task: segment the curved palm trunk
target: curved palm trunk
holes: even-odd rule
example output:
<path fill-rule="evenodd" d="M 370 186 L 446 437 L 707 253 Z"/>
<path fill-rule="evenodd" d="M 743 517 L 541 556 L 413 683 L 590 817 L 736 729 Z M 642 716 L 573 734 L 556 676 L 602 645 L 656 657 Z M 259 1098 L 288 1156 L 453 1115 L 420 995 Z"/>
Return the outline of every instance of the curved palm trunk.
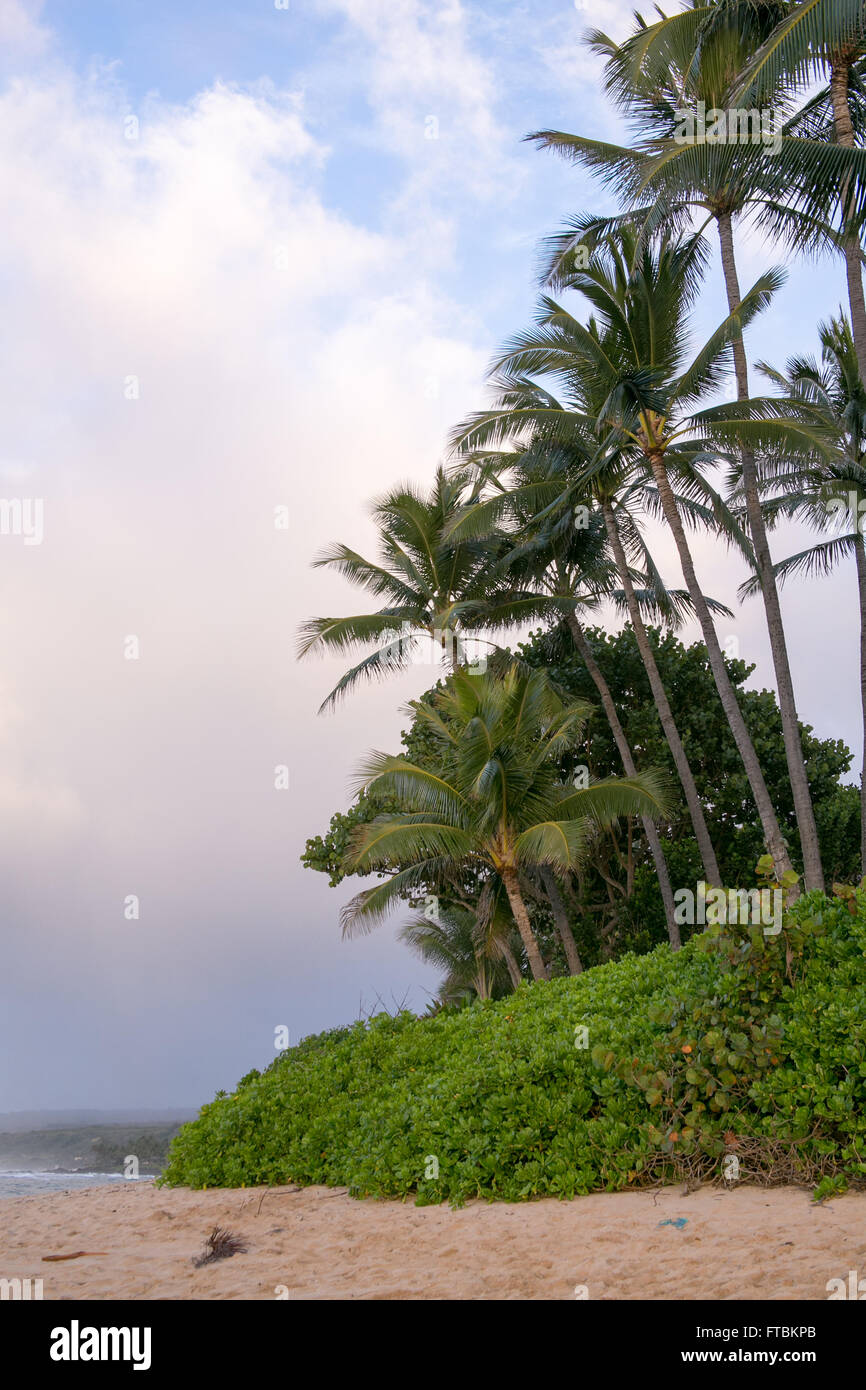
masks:
<path fill-rule="evenodd" d="M 521 893 L 516 870 L 510 866 L 503 866 L 500 870 L 500 875 L 504 884 L 514 918 L 526 951 L 533 980 L 546 980 L 547 975 L 537 942 L 532 931 L 527 909 Z"/>
<path fill-rule="evenodd" d="M 638 775 L 631 749 L 624 731 L 609 687 L 594 657 L 576 614 L 568 613 L 567 621 L 573 642 L 581 657 L 598 692 L 627 776 L 632 777 Z M 672 949 L 678 950 L 682 945 L 679 927 L 675 919 L 675 903 L 669 874 L 658 833 L 654 823 L 649 817 L 641 817 L 642 824 L 652 855 L 664 906 L 667 931 Z"/>
<path fill-rule="evenodd" d="M 582 973 L 583 967 L 565 907 L 552 869 L 547 865 L 541 865 L 540 874 L 551 908 L 555 926 L 562 942 L 571 976 Z"/>
<path fill-rule="evenodd" d="M 741 455 L 747 514 L 761 586 L 779 701 L 787 766 L 791 785 L 802 851 L 806 890 L 824 889 L 824 879 L 817 828 L 805 764 L 792 678 L 779 597 L 760 499 L 753 450 L 741 449 Z M 725 213 L 717 218 L 729 312 L 733 313 L 740 307 L 741 297 L 735 261 L 731 216 Z M 742 335 L 732 340 L 738 400 L 749 399 L 747 360 Z"/>
<path fill-rule="evenodd" d="M 675 541 L 684 577 L 700 623 L 718 693 L 747 775 L 763 829 L 766 842 L 779 876 L 791 870 L 791 862 L 768 791 L 761 767 L 729 677 L 710 611 L 698 582 L 689 546 L 666 470 L 662 454 L 651 454 L 650 461 L 664 515 Z"/>
<path fill-rule="evenodd" d="M 860 671 L 862 720 L 864 745 L 861 772 L 861 873 L 866 876 L 866 541 L 860 532 L 857 539 L 855 550 L 857 569 L 860 612 Z"/>
<path fill-rule="evenodd" d="M 506 963 L 511 981 L 514 990 L 522 983 L 522 977 L 518 963 L 514 954 L 507 942 L 503 940 L 497 941 L 497 947 L 501 953 Z"/>
<path fill-rule="evenodd" d="M 704 816 L 702 804 L 655 659 L 630 577 L 627 560 L 611 503 L 606 500 L 602 502 L 602 510 L 617 569 L 626 597 L 631 623 L 662 725 L 685 795 L 707 882 L 712 886 L 721 887 L 721 879 L 716 857 Z"/>
<path fill-rule="evenodd" d="M 855 233 L 844 236 L 844 253 L 852 330 L 861 378 L 866 383 L 866 301 L 864 297 L 859 236 Z M 856 143 L 849 102 L 849 63 L 843 56 L 831 64 L 830 89 L 836 138 L 839 144 L 852 149 Z M 844 187 L 841 196 L 845 200 Z"/>

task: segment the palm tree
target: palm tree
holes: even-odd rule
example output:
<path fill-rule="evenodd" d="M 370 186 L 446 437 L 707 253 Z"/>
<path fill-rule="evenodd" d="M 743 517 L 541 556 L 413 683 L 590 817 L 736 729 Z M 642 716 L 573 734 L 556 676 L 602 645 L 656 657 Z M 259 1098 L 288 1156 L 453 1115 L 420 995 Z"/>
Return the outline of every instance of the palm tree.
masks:
<path fill-rule="evenodd" d="M 521 589 L 548 604 L 552 622 L 563 622 L 596 688 L 627 777 L 638 776 L 635 759 L 606 679 L 593 654 L 584 630 L 586 614 L 595 614 L 605 600 L 621 605 L 624 595 L 613 587 L 619 570 L 609 557 L 606 533 L 600 510 L 591 506 L 592 496 L 576 502 L 568 478 L 575 468 L 568 450 L 552 450 L 542 447 L 519 454 L 503 498 L 516 531 L 516 539 L 498 564 L 510 575 L 518 570 Z M 629 578 L 643 586 L 639 592 L 640 605 L 674 627 L 680 621 L 687 595 L 665 589 L 647 551 L 645 557 L 649 575 L 632 574 Z M 666 927 L 672 950 L 682 946 L 670 876 L 656 823 L 646 815 L 640 820 L 653 860 L 665 914 Z M 718 872 L 708 833 L 704 847 L 708 849 L 705 872 Z M 537 487 L 553 482 L 554 502 L 547 506 Z M 520 597 L 511 606 L 515 619 L 520 615 Z M 484 508 L 479 501 L 470 510 L 478 516 Z M 672 737 L 680 740 L 671 713 Z M 496 507 L 496 520 L 502 525 L 503 511 Z M 699 825 L 703 825 L 703 812 L 698 797 Z M 556 910 L 556 900 L 548 885 L 548 894 Z M 670 713 L 665 694 L 663 704 Z"/>
<path fill-rule="evenodd" d="M 495 476 L 496 490 L 476 499 L 453 525 L 451 534 L 500 537 L 501 557 L 491 575 L 517 576 L 519 591 L 509 598 L 508 611 L 513 621 L 520 621 L 524 602 L 536 616 L 540 601 L 547 604 L 549 620 L 565 623 L 599 695 L 627 776 L 637 775 L 636 764 L 607 682 L 593 655 L 582 626 L 583 614 L 596 612 L 605 600 L 629 611 L 662 725 L 684 788 L 708 883 L 720 885 L 719 869 L 691 768 L 680 738 L 643 618 L 645 613 L 675 629 L 692 610 L 689 593 L 665 588 L 632 512 L 632 503 L 650 502 L 650 491 L 636 484 L 622 492 L 612 504 L 646 573 L 631 568 L 621 551 L 617 561 L 610 558 L 610 518 L 605 518 L 598 503 L 598 477 L 593 492 L 581 492 L 574 479 L 581 476 L 593 451 L 592 440 L 583 448 L 550 447 L 540 432 L 537 443 L 517 453 L 481 454 L 479 462 L 488 481 Z M 488 426 L 500 434 L 507 422 L 518 435 L 526 430 L 528 411 L 562 409 L 551 394 L 526 381 L 518 391 L 511 382 L 491 410 L 474 417 L 455 433 L 456 442 L 477 441 Z M 669 939 L 674 950 L 681 945 L 672 888 L 657 828 L 648 817 L 642 823 L 654 861 L 664 906 Z M 510 546 L 506 533 L 492 529 L 508 521 L 512 529 Z M 709 599 L 713 612 L 731 613 Z M 625 587 L 615 589 L 617 577 Z"/>
<path fill-rule="evenodd" d="M 545 898 L 550 906 L 555 927 L 563 946 L 570 975 L 582 974 L 583 967 L 560 888 L 556 875 L 550 865 L 542 865 L 538 871 Z"/>
<path fill-rule="evenodd" d="M 470 909 L 453 907 L 432 920 L 423 914 L 418 914 L 399 930 L 399 938 L 427 963 L 446 971 L 437 991 L 442 1003 L 453 1004 L 472 998 L 487 999 L 507 993 L 516 983 L 509 976 L 504 956 L 497 957 L 479 937 L 476 915 Z"/>
<path fill-rule="evenodd" d="M 543 446 L 501 460 L 510 473 L 508 486 L 497 495 L 474 503 L 454 529 L 470 519 L 475 534 L 485 523 L 485 514 L 501 528 L 507 511 L 513 528 L 511 536 L 500 529 L 490 533 L 503 553 L 492 574 L 503 574 L 505 582 L 517 576 L 518 590 L 508 598 L 508 617 L 519 622 L 525 606 L 534 617 L 542 603 L 549 609 L 549 621 L 564 622 L 596 688 L 627 776 L 637 776 L 637 766 L 609 687 L 586 638 L 583 625 L 586 613 L 595 613 L 606 599 L 621 606 L 623 594 L 613 588 L 618 569 L 608 558 L 605 530 L 600 511 L 590 507 L 591 497 L 575 504 L 568 478 L 570 458 L 568 450 L 546 450 Z M 646 551 L 649 576 L 630 570 L 629 581 L 643 585 L 635 601 L 674 627 L 681 621 L 689 595 L 666 590 Z M 641 822 L 652 855 L 664 908 L 668 937 L 673 950 L 682 946 L 672 886 L 656 824 L 646 815 Z M 562 938 L 567 917 L 551 870 L 542 875 Z M 715 856 L 707 834 L 709 874 L 718 874 Z M 490 477 L 490 455 L 483 466 Z M 703 825 L 703 813 L 696 792 L 695 797 Z M 502 489 L 502 473 L 495 480 Z M 571 965 L 570 946 L 565 947 Z"/>
<path fill-rule="evenodd" d="M 866 393 L 860 373 L 852 330 L 848 320 L 841 314 L 818 327 L 822 348 L 821 363 L 807 357 L 789 358 L 784 373 L 762 363 L 758 368 L 799 407 L 807 407 L 834 446 L 830 458 L 807 461 L 769 456 L 762 460 L 762 483 L 768 493 L 764 503 L 769 525 L 781 516 L 802 520 L 823 533 L 835 527 L 837 533 L 777 562 L 774 569 L 781 582 L 794 575 L 825 576 L 843 560 L 853 557 L 856 566 L 860 622 L 860 677 L 864 757 L 861 773 L 861 870 L 866 875 L 866 541 L 863 534 L 866 511 Z M 755 580 L 742 585 L 742 594 L 753 593 Z"/>
<path fill-rule="evenodd" d="M 702 804 L 640 611 L 647 595 L 637 595 L 612 509 L 605 512 L 602 499 L 616 494 L 623 472 L 616 468 L 617 484 L 605 494 L 606 477 L 591 462 L 598 440 L 588 437 L 588 426 L 596 424 L 587 415 L 568 410 L 548 391 L 522 375 L 517 383 L 507 375 L 499 379 L 505 388 L 491 410 L 472 416 L 455 430 L 452 443 L 459 450 L 475 450 L 489 440 L 500 440 L 533 430 L 542 445 L 552 430 L 555 444 L 576 462 L 567 491 L 556 499 L 558 507 L 588 497 L 599 504 L 619 580 L 658 713 L 682 785 L 707 879 L 712 885 L 720 885 L 718 863 L 706 823 Z M 455 534 L 464 534 L 468 523 L 476 530 L 490 512 L 490 500 L 476 500 L 453 525 Z M 629 538 L 648 569 L 655 571 L 650 555 L 632 518 L 628 518 Z M 577 649 L 584 655 L 573 602 L 560 596 L 559 607 L 565 611 Z M 585 413 L 587 378 L 576 377 L 570 385 Z M 651 601 L 658 605 L 664 588 L 656 571 Z M 668 905 L 664 882 L 665 872 L 659 880 L 670 912 L 669 931 L 673 926 L 673 894 Z M 621 495 L 615 503 L 621 514 L 625 510 L 625 498 Z M 522 352 L 527 339 L 517 339 L 517 351 Z M 561 433 L 563 426 L 568 430 L 567 443 Z M 675 595 L 682 610 L 684 596 Z M 538 490 L 534 484 L 529 489 L 530 497 Z M 709 601 L 715 612 L 722 607 Z M 634 489 L 646 496 L 647 488 Z M 519 602 L 511 610 L 519 614 Z"/>
<path fill-rule="evenodd" d="M 702 630 L 717 689 L 747 774 L 770 852 L 780 874 L 791 872 L 790 860 L 759 762 L 732 687 L 706 598 L 700 587 L 672 479 L 691 489 L 700 484 L 700 468 L 743 447 L 820 448 L 820 433 L 793 410 L 782 410 L 777 402 L 760 400 L 696 411 L 700 399 L 717 388 L 729 364 L 733 339 L 768 303 L 780 277 L 772 272 L 760 277 L 737 311 L 727 316 L 690 362 L 685 351 L 688 311 L 700 285 L 701 243 L 697 236 L 679 244 L 663 238 L 656 249 L 645 242 L 638 252 L 634 233 L 624 227 L 587 270 L 574 271 L 571 285 L 587 297 L 598 315 L 584 326 L 548 297 L 542 301 L 536 329 L 520 336 L 498 364 L 500 369 L 519 376 L 538 371 L 564 380 L 577 409 L 538 411 L 537 418 L 558 441 L 569 443 L 590 421 L 585 407 L 588 397 L 599 402 L 592 423 L 600 439 L 597 460 L 587 469 L 586 484 L 610 467 L 655 483 L 661 511 L 675 541 L 689 593 Z M 732 533 L 731 520 L 714 500 L 715 519 Z"/>
<path fill-rule="evenodd" d="M 813 152 L 805 141 L 786 134 L 771 154 L 759 143 L 683 137 L 683 113 L 726 108 L 730 84 L 737 79 L 788 6 L 776 3 L 754 4 L 747 0 L 721 0 L 713 5 L 696 5 L 647 27 L 642 21 L 629 41 L 619 46 L 598 30 L 587 36 L 592 48 L 606 57 L 606 88 L 637 125 L 640 139 L 634 148 L 611 145 L 555 131 L 538 132 L 530 138 L 592 168 L 624 190 L 632 208 L 629 217 L 648 235 L 661 226 L 682 226 L 694 213 L 717 226 L 729 313 L 739 311 L 741 296 L 734 251 L 733 220 L 751 211 L 777 232 L 782 226 L 799 238 L 806 232 L 832 245 L 832 234 L 826 226 L 826 187 L 821 206 L 811 178 Z M 803 851 L 806 888 L 823 888 L 820 849 L 804 760 L 795 697 L 779 597 L 761 507 L 753 453 L 741 448 L 746 512 L 760 580 L 781 711 L 787 763 Z M 554 282 L 566 282 L 576 246 L 601 228 L 602 220 L 578 219 L 565 235 L 554 239 L 549 272 Z M 774 117 L 785 106 L 786 91 L 777 74 L 765 66 L 752 82 L 752 96 Z M 731 341 L 738 400 L 749 399 L 748 366 L 741 333 Z M 851 158 L 835 149 L 826 158 L 826 182 L 850 174 Z"/>
<path fill-rule="evenodd" d="M 444 663 L 449 669 L 470 660 L 463 628 L 502 625 L 510 620 L 508 603 L 500 596 L 495 618 L 490 605 L 491 582 L 486 572 L 491 562 L 490 545 L 456 540 L 450 534 L 451 524 L 467 500 L 470 475 L 466 472 L 447 475 L 440 467 L 431 492 L 425 496 L 409 485 L 395 488 L 372 507 L 380 533 L 381 561 L 373 564 L 345 545 L 337 545 L 314 561 L 314 567 L 331 566 L 378 597 L 386 596 L 391 602 L 374 612 L 345 618 L 312 618 L 302 625 L 299 656 L 374 646 L 374 650 L 344 675 L 320 707 L 320 713 L 335 706 L 337 700 L 360 682 L 405 669 L 413 661 L 424 639 L 441 651 Z M 555 901 L 550 903 L 571 967 L 576 974 L 581 968 L 576 943 Z M 479 884 L 480 929 L 486 928 L 485 897 Z M 520 603 L 521 616 L 532 617 L 531 604 Z M 506 960 L 513 975 L 517 967 L 506 945 Z"/>
<path fill-rule="evenodd" d="M 375 611 L 342 618 L 312 618 L 302 625 L 298 653 L 300 657 L 332 651 L 348 653 L 373 646 L 373 650 L 343 675 L 320 708 L 320 712 L 333 707 L 341 696 L 361 682 L 408 668 L 425 640 L 441 653 L 446 666 L 453 667 L 467 658 L 463 629 L 479 626 L 487 607 L 483 568 L 490 558 L 481 544 L 450 540 L 447 527 L 466 501 L 469 475 L 449 475 L 439 468 L 431 491 L 425 495 L 411 485 L 398 486 L 373 505 L 372 511 L 381 537 L 379 562 L 371 562 L 341 543 L 314 560 L 314 567 L 331 567 L 386 603 Z"/>
<path fill-rule="evenodd" d="M 375 788 L 396 798 L 406 809 L 357 828 L 347 864 L 354 872 L 396 870 L 386 884 L 360 894 L 343 909 L 344 925 L 370 914 L 381 915 L 388 903 L 404 892 L 408 874 L 433 866 L 476 867 L 501 878 L 535 981 L 547 976 L 520 885 L 520 871 L 547 865 L 561 872 L 573 869 L 590 851 L 593 831 L 622 815 L 665 814 L 665 798 L 659 778 L 650 772 L 637 778 L 607 779 L 578 790 L 560 780 L 559 759 L 578 744 L 587 709 L 583 702 L 564 703 L 543 671 L 528 673 L 512 668 L 505 676 L 475 675 L 458 669 L 431 702 L 419 701 L 411 707 L 442 749 L 443 773 L 432 772 L 399 756 L 373 753 L 359 773 L 361 789 Z"/>
<path fill-rule="evenodd" d="M 694 780 L 655 657 L 632 580 L 615 502 L 615 490 L 604 491 L 604 483 L 610 489 L 610 478 L 597 477 L 594 481 L 608 537 L 625 595 L 631 624 L 665 734 L 683 784 L 708 883 L 713 886 L 721 886 L 721 877 L 716 856 Z"/>
<path fill-rule="evenodd" d="M 542 526 L 525 506 L 527 490 L 531 494 L 539 479 L 527 467 L 524 454 L 520 473 L 513 477 L 507 500 L 519 529 L 532 535 L 524 556 L 519 547 L 499 563 L 512 571 L 519 565 L 530 574 L 521 574 L 521 587 L 541 600 L 547 599 L 552 619 L 564 622 L 596 688 L 627 776 L 637 777 L 637 767 L 609 687 L 587 641 L 581 619 L 589 612 L 596 611 L 605 599 L 618 599 L 612 587 L 617 570 L 607 557 L 601 515 L 580 502 L 572 509 L 567 483 L 565 498 L 559 497 L 559 517 L 547 515 Z M 681 940 L 670 878 L 656 824 L 646 815 L 641 822 L 652 855 L 664 907 L 667 931 L 672 949 L 680 949 Z M 677 599 L 659 583 L 652 588 L 647 587 L 640 595 L 644 603 L 664 612 L 669 621 L 673 616 Z M 709 873 L 717 868 L 710 844 Z M 520 611 L 519 597 L 511 609 L 517 617 Z M 574 525 L 574 514 L 579 514 L 582 525 Z M 554 895 L 547 889 L 555 910 L 557 906 Z"/>

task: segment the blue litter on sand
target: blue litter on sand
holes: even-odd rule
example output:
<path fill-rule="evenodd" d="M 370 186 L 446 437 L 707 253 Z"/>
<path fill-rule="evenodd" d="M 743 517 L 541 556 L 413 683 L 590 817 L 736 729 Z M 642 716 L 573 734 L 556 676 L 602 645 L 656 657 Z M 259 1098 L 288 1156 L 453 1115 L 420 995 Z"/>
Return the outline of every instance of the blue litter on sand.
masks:
<path fill-rule="evenodd" d="M 675 1219 L 667 1219 L 658 1223 L 659 1228 L 660 1227 L 671 1225 L 681 1230 L 687 1224 L 688 1218 L 683 1217 L 679 1217 Z"/>

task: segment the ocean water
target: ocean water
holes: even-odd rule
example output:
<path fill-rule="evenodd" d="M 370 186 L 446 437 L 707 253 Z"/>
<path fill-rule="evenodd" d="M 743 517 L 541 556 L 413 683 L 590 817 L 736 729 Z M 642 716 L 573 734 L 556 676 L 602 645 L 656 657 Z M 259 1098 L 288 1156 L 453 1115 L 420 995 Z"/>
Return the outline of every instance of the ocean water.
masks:
<path fill-rule="evenodd" d="M 21 1171 L 17 1172 L 0 1172 L 0 1198 L 53 1193 L 65 1191 L 76 1191 L 91 1187 L 132 1182 L 153 1182 L 153 1177 L 142 1177 L 138 1179 L 127 1179 L 122 1174 L 77 1172 L 71 1173 L 37 1172 Z"/>

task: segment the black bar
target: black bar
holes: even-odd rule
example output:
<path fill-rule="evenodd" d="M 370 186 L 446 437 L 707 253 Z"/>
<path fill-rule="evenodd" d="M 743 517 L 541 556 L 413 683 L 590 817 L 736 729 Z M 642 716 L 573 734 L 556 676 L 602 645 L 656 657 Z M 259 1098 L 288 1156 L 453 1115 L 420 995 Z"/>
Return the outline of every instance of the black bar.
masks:
<path fill-rule="evenodd" d="M 447 1322 L 422 1299 L 404 1302 L 367 1300 L 311 1301 L 290 1298 L 261 1301 L 5 1302 L 0 1307 L 5 1359 L 23 1371 L 36 1370 L 60 1382 L 70 1376 L 132 1375 L 136 1381 L 170 1372 L 217 1373 L 221 1384 L 234 1372 L 246 1377 L 269 1364 L 282 1369 L 289 1384 L 305 1366 L 305 1381 L 317 1363 L 331 1379 L 342 1363 L 353 1377 L 373 1354 L 385 1369 L 398 1349 L 405 1376 L 438 1364 L 440 1372 L 478 1361 L 486 1380 L 498 1365 L 514 1380 L 514 1352 L 530 1355 L 538 1370 L 568 1361 L 575 1377 L 591 1376 L 598 1363 L 607 1372 L 637 1372 L 654 1380 L 674 1372 L 697 1381 L 713 1366 L 729 1373 L 754 1369 L 776 1373 L 805 1368 L 826 1377 L 861 1365 L 865 1320 L 857 1298 L 824 1302 L 788 1301 L 735 1302 L 681 1301 L 449 1302 Z M 104 1347 L 87 1329 L 126 1329 L 130 1335 L 105 1338 L 105 1355 L 128 1352 L 128 1360 L 84 1360 L 79 1353 Z M 79 1360 L 53 1359 L 50 1351 L 72 1353 L 77 1346 Z"/>

